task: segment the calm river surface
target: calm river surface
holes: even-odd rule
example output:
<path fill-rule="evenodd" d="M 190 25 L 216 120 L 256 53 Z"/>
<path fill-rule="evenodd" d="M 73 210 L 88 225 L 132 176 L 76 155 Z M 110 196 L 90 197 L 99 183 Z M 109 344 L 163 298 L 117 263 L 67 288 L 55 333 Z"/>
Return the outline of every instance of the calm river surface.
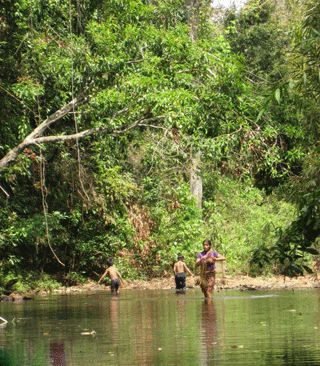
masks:
<path fill-rule="evenodd" d="M 232 291 L 223 291 L 215 293 L 211 302 L 206 302 L 203 298 L 200 289 L 188 289 L 185 294 L 178 295 L 172 290 L 155 291 L 151 290 L 123 291 L 116 298 L 109 293 L 97 293 L 40 297 L 24 303 L 0 303 L 0 316 L 8 320 L 7 324 L 0 328 L 0 365 L 23 366 L 53 366 L 162 365 L 290 365 L 295 366 L 320 365 L 320 291 L 313 290 L 268 292 L 252 291 L 248 292 Z"/>

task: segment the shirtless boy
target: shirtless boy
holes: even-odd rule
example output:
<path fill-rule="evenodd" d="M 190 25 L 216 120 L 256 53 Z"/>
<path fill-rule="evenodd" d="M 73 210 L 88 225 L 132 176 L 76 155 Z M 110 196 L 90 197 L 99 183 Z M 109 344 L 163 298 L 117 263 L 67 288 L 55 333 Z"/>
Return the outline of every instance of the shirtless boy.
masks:
<path fill-rule="evenodd" d="M 184 257 L 183 255 L 179 255 L 178 257 L 178 261 L 174 264 L 175 280 L 176 286 L 176 290 L 184 290 L 186 286 L 186 278 L 185 271 L 187 271 L 192 277 L 193 275 L 193 274 L 184 262 Z"/>
<path fill-rule="evenodd" d="M 108 267 L 101 277 L 98 282 L 99 285 L 100 283 L 107 274 L 111 280 L 111 292 L 113 293 L 117 293 L 120 285 L 120 280 L 122 285 L 123 283 L 123 279 L 116 267 L 113 266 L 113 262 L 112 258 L 109 258 L 107 261 Z"/>

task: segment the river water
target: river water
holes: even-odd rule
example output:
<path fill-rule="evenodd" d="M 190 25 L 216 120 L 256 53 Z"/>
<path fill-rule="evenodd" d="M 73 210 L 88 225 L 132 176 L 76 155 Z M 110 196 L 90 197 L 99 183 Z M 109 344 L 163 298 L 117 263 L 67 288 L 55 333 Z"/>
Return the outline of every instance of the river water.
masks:
<path fill-rule="evenodd" d="M 290 365 L 295 366 L 320 365 L 320 291 L 314 290 L 268 292 L 252 291 L 245 292 L 228 290 L 215 293 L 211 301 L 205 301 L 199 289 L 187 289 L 186 294 L 177 294 L 172 290 L 137 290 L 123 291 L 117 297 L 105 292 L 41 297 L 22 303 L 0 303 L 0 316 L 9 321 L 0 328 L 0 366 L 49 366 L 148 365 L 269 365 Z"/>

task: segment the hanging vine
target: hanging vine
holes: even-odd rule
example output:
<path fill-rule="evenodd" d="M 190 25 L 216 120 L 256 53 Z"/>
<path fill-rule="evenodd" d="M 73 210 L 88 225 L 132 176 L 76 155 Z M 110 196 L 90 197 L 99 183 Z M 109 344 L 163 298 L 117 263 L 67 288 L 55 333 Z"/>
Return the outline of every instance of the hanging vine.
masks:
<path fill-rule="evenodd" d="M 51 245 L 50 232 L 48 221 L 48 206 L 46 198 L 48 191 L 45 182 L 45 160 L 41 146 L 40 147 L 40 184 L 42 203 L 43 212 L 45 225 L 45 233 L 46 241 L 51 252 L 58 263 L 64 267 L 65 265 L 59 258 Z M 30 20 L 31 36 L 32 38 L 34 33 L 33 26 L 33 16 L 32 1 L 30 7 Z M 41 123 L 40 106 L 39 96 L 37 96 L 37 111 L 36 116 L 38 120 L 38 127 Z"/>

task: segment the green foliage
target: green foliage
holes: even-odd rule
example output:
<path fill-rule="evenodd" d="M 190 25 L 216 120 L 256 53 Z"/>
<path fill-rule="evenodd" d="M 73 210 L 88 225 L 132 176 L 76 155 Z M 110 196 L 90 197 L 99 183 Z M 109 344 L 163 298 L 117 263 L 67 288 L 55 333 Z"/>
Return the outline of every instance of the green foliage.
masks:
<path fill-rule="evenodd" d="M 300 27 L 298 27 L 295 40 L 294 59 L 293 57 L 294 67 L 291 75 L 295 83 L 295 87 L 303 93 L 304 98 L 313 99 L 319 99 L 319 74 L 317 69 L 320 60 L 319 45 L 320 32 L 319 21 L 320 7 L 318 2 L 314 0 L 308 0 L 305 4 L 304 18 Z"/>
<path fill-rule="evenodd" d="M 281 70 L 281 61 L 284 55 L 283 48 L 289 46 L 290 40 L 286 32 L 282 32 L 282 17 L 288 16 L 282 13 L 287 6 L 284 2 L 280 5 L 275 1 L 270 1 L 266 2 L 259 0 L 253 0 L 247 2 L 238 13 L 235 9 L 230 9 L 225 17 L 226 36 L 230 40 L 232 49 L 237 53 L 241 53 L 245 58 L 250 77 L 260 85 L 268 79 L 278 77 Z"/>
<path fill-rule="evenodd" d="M 294 200 L 298 205 L 298 216 L 281 234 L 274 249 L 276 259 L 280 262 L 282 273 L 292 275 L 311 271 L 307 264 L 311 261 L 312 255 L 318 255 L 317 243 L 319 236 L 319 183 L 318 179 L 319 173 L 319 149 L 318 145 L 319 135 L 318 121 L 319 111 L 318 105 L 319 93 L 318 72 L 315 67 L 319 62 L 318 42 L 319 38 L 318 23 L 320 8 L 318 2 L 309 1 L 304 4 L 301 23 L 297 25 L 294 42 L 295 46 L 290 55 L 291 67 L 281 90 L 288 90 L 297 101 L 302 123 L 302 129 L 300 134 L 303 138 L 303 144 L 300 144 L 293 155 L 294 160 L 299 153 L 301 161 L 297 177 L 293 178 L 287 188 Z"/>
<path fill-rule="evenodd" d="M 312 256 L 319 255 L 319 251 L 315 248 L 310 246 L 312 243 L 306 241 L 304 237 L 301 235 L 296 234 L 296 230 L 291 223 L 290 229 L 283 230 L 279 227 L 276 231 L 278 239 L 275 245 L 268 247 L 264 244 L 254 249 L 250 262 L 251 271 L 254 273 L 258 273 L 271 267 L 272 272 L 276 274 L 280 273 L 280 274 L 291 277 L 301 275 L 305 273 L 313 273 L 312 266 Z"/>
<path fill-rule="evenodd" d="M 156 264 L 160 265 L 163 269 L 168 270 L 172 269 L 173 264 L 177 259 L 177 255 L 181 253 L 185 256 L 186 262 L 192 269 L 195 256 L 195 245 L 201 237 L 204 227 L 201 216 L 201 211 L 197 206 L 195 200 L 190 196 L 189 187 L 185 184 L 177 188 L 171 193 L 172 201 L 165 206 L 160 202 L 152 209 L 152 218 L 158 223 L 157 228 L 151 237 L 157 242 L 156 259 Z M 170 196 L 170 191 L 166 193 Z M 203 241 L 200 239 L 200 243 Z"/>
<path fill-rule="evenodd" d="M 144 271 L 140 269 L 137 265 L 133 266 L 132 264 L 132 260 L 131 256 L 127 256 L 123 257 L 119 255 L 116 259 L 115 264 L 117 268 L 121 274 L 124 279 L 135 280 L 139 279 L 144 280 L 148 278 L 147 275 L 147 271 Z M 137 259 L 138 258 L 135 258 L 135 264 Z"/>
<path fill-rule="evenodd" d="M 320 195 L 319 186 L 319 152 L 316 146 L 308 155 L 305 159 L 302 173 L 300 179 L 294 182 L 292 189 L 295 197 L 298 203 L 298 216 L 286 229 L 278 240 L 278 245 L 285 254 L 289 256 L 288 252 L 293 253 L 299 252 L 303 254 L 308 253 L 314 255 L 319 255 L 317 243 L 320 232 L 320 203 L 319 199 Z M 303 267 L 306 271 L 310 271 L 307 267 Z"/>
<path fill-rule="evenodd" d="M 83 285 L 86 283 L 87 283 L 87 278 L 79 273 L 80 272 L 68 272 L 64 277 L 63 279 L 64 283 L 68 286 L 72 286 Z"/>
<path fill-rule="evenodd" d="M 266 96 L 257 105 L 260 111 L 256 118 L 257 129 L 250 129 L 245 136 L 249 143 L 244 145 L 243 154 L 257 186 L 265 189 L 270 193 L 286 181 L 291 174 L 300 174 L 303 159 L 310 141 L 310 136 L 305 127 L 309 118 L 301 113 L 302 95 L 294 91 L 295 79 L 292 75 L 292 45 L 294 32 L 303 14 L 302 5 L 299 10 L 297 6 L 287 1 L 278 2 L 274 1 L 266 2 L 253 0 L 248 2 L 238 13 L 234 9 L 227 12 L 224 20 L 226 29 L 226 37 L 230 41 L 231 49 L 242 54 L 245 58 L 246 71 L 256 93 Z M 311 112 L 309 103 L 310 117 L 315 111 Z M 256 104 L 260 98 L 254 98 Z M 248 158 L 252 159 L 251 163 Z"/>
<path fill-rule="evenodd" d="M 98 134 L 94 137 L 43 146 L 31 146 L 23 152 L 14 166 L 8 167 L 0 180 L 0 252 L 3 271 L 19 271 L 22 265 L 31 270 L 38 268 L 49 274 L 62 273 L 68 283 L 81 283 L 83 278 L 96 276 L 104 268 L 106 257 L 114 257 L 125 278 L 144 278 L 170 271 L 178 253 L 183 253 L 191 269 L 204 237 L 214 240 L 216 249 L 227 256 L 230 270 L 248 272 L 250 255 L 256 246 L 267 253 L 277 239 L 273 230 L 266 236 L 264 228 L 279 227 L 285 235 L 287 225 L 290 229 L 290 256 L 300 255 L 303 240 L 309 235 L 305 250 L 310 247 L 319 230 L 317 177 L 307 169 L 308 148 L 317 138 L 317 122 L 311 116 L 319 107 L 307 97 L 303 106 L 311 106 L 309 114 L 298 105 L 300 89 L 294 92 L 295 83 L 269 86 L 260 79 L 275 82 L 282 74 L 289 75 L 284 49 L 290 46 L 290 40 L 275 2 L 250 1 L 240 13 L 230 12 L 225 19 L 225 33 L 211 22 L 211 7 L 207 0 L 192 7 L 181 0 L 148 2 L 135 0 L 99 2 L 95 0 L 86 0 L 78 4 L 62 1 L 30 2 L 19 0 L 5 3 L 0 14 L 0 33 L 4 38 L 0 52 L 1 93 L 0 156 L 4 156 L 51 114 L 65 105 L 90 83 L 91 92 L 86 104 L 50 126 L 49 135 L 63 135 L 94 128 L 104 132 L 143 121 L 144 126 L 127 130 L 126 134 Z M 310 49 L 317 40 L 316 10 L 309 9 L 299 48 L 300 56 L 316 64 L 316 54 Z M 294 221 L 294 206 L 272 195 L 276 187 L 285 187 L 291 173 L 303 177 L 297 194 L 300 210 L 299 219 Z M 202 151 L 198 174 L 203 178 L 203 209 L 198 208 L 189 188 L 191 161 L 195 151 Z M 304 78 L 309 92 L 317 85 L 311 67 Z M 276 252 L 279 258 L 283 248 L 278 240 Z M 269 104 L 262 98 L 273 89 Z M 314 151 L 312 167 L 319 155 Z M 308 234 L 301 229 L 308 227 Z"/>
<path fill-rule="evenodd" d="M 215 248 L 226 256 L 228 270 L 234 273 L 241 271 L 246 274 L 252 271 L 248 265 L 252 255 L 252 251 L 257 247 L 266 248 L 270 248 L 276 239 L 275 235 L 268 229 L 274 226 L 286 227 L 295 216 L 295 209 L 293 205 L 277 200 L 276 197 L 268 196 L 263 192 L 253 186 L 249 179 L 243 182 L 224 177 L 215 176 L 215 194 L 214 199 L 206 202 L 204 206 L 205 214 L 206 231 L 204 236 L 211 238 L 215 244 Z"/>
<path fill-rule="evenodd" d="M 48 291 L 52 291 L 57 288 L 61 286 L 61 284 L 55 280 L 49 275 L 35 270 L 27 271 L 23 268 L 19 268 L 14 272 L 5 273 L 1 272 L 1 284 L 4 284 L 13 279 L 18 279 L 17 283 L 13 286 L 12 290 L 16 291 L 19 293 L 35 292 Z"/>
<path fill-rule="evenodd" d="M 275 244 L 269 247 L 264 245 L 259 246 L 254 252 L 251 261 L 251 267 L 257 265 L 261 268 L 272 264 L 274 270 L 289 276 L 312 272 L 312 259 L 320 254 L 317 242 L 320 233 L 319 186 L 319 172 L 318 153 L 316 148 L 313 153 L 306 157 L 302 174 L 299 180 L 294 182 L 290 189 L 295 198 L 298 203 L 298 216 L 292 219 L 292 222 L 284 228 L 276 228 L 277 240 Z"/>

